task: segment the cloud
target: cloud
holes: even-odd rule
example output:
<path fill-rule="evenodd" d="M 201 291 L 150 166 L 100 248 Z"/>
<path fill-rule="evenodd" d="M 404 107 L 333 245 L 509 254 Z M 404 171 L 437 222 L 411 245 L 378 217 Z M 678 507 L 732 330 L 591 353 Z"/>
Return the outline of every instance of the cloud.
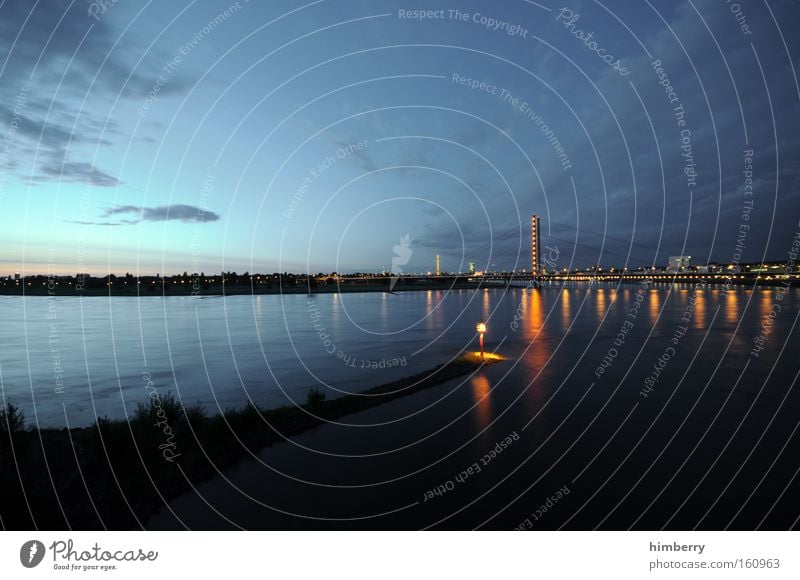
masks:
<path fill-rule="evenodd" d="M 110 207 L 101 213 L 102 220 L 95 221 L 85 220 L 62 220 L 68 223 L 96 226 L 111 226 L 134 225 L 144 222 L 179 221 L 186 223 L 202 223 L 220 220 L 220 215 L 200 207 L 182 204 L 173 204 L 168 206 L 148 207 L 129 205 L 122 205 Z M 136 217 L 124 219 L 114 219 L 121 215 L 132 215 Z"/>
<path fill-rule="evenodd" d="M 60 164 L 56 163 L 46 164 L 41 167 L 42 174 L 32 178 L 33 182 L 49 181 L 72 182 L 83 183 L 100 187 L 113 187 L 120 184 L 119 180 L 111 175 L 95 168 L 92 164 L 84 162 L 67 162 Z"/>
<path fill-rule="evenodd" d="M 768 246 L 783 250 L 766 258 L 783 257 L 797 228 L 800 169 L 798 94 L 787 50 L 796 54 L 796 47 L 785 48 L 766 9 L 751 14 L 755 49 L 739 32 L 729 10 L 710 0 L 696 0 L 669 7 L 666 26 L 646 4 L 642 13 L 622 16 L 653 57 L 648 57 L 628 35 L 612 35 L 616 24 L 589 2 L 579 10 L 587 29 L 597 30 L 610 52 L 621 55 L 631 74 L 625 78 L 595 62 L 584 46 L 555 27 L 542 33 L 553 46 L 575 61 L 575 65 L 547 47 L 550 60 L 540 60 L 537 48 L 519 62 L 543 78 L 547 87 L 516 71 L 513 76 L 480 77 L 527 101 L 546 121 L 575 165 L 569 173 L 564 172 L 544 134 L 520 111 L 476 92 L 463 93 L 461 109 L 477 111 L 500 127 L 515 126 L 514 135 L 542 178 L 542 184 L 524 159 L 493 132 L 482 131 L 478 121 L 459 124 L 453 139 L 473 147 L 502 169 L 515 193 L 516 207 L 502 192 L 497 179 L 477 162 L 460 172 L 487 202 L 494 238 L 520 212 L 538 212 L 544 227 L 554 226 L 549 238 L 564 250 L 577 247 L 576 259 L 582 263 L 623 264 L 628 255 L 634 264 L 665 263 L 667 255 L 686 253 L 704 260 L 730 261 L 734 253 L 744 205 L 744 150 L 754 149 L 755 205 L 743 260 L 760 260 Z M 698 177 L 696 186 L 688 187 L 680 131 L 672 106 L 650 63 L 660 59 L 684 108 Z M 461 210 L 459 224 L 469 232 L 468 252 L 489 251 L 471 240 L 489 240 L 488 226 L 475 211 L 473 221 Z M 419 245 L 460 253 L 460 245 L 442 225 L 421 237 Z M 772 7 L 782 28 L 797 18 L 797 5 L 780 4 Z M 457 189 L 437 189 L 437 201 L 449 206 L 467 198 Z M 517 246 L 512 242 L 498 248 L 509 264 L 516 258 Z M 479 169 L 485 177 L 471 177 L 470 168 Z"/>
<path fill-rule="evenodd" d="M 137 216 L 137 220 L 128 220 L 124 223 L 137 223 L 141 221 L 149 221 L 153 222 L 166 221 L 197 222 L 210 222 L 220 220 L 220 215 L 197 206 L 182 204 L 174 204 L 164 206 L 148 207 L 129 205 L 122 205 L 109 208 L 103 212 L 102 217 L 107 218 L 112 218 L 122 214 L 132 214 Z"/>
<path fill-rule="evenodd" d="M 139 102 L 151 89 L 169 55 L 159 46 L 145 50 L 143 37 L 137 34 L 122 34 L 126 24 L 123 6 L 112 6 L 97 19 L 89 15 L 94 0 L 76 0 L 67 4 L 55 0 L 40 0 L 34 3 L 20 2 L 0 3 L 0 106 L 0 135 L 10 132 L 13 119 L 15 165 L 5 164 L 7 172 L 21 181 L 29 179 L 33 182 L 65 181 L 89 183 L 103 188 L 120 184 L 116 178 L 82 161 L 96 157 L 98 149 L 107 150 L 117 141 L 124 142 L 131 137 L 118 122 L 118 111 L 131 103 Z M 160 97 L 187 92 L 195 75 L 183 70 L 176 72 L 160 90 Z M 139 55 L 144 50 L 145 56 L 133 67 L 132 55 Z M 33 169 L 34 160 L 43 165 Z M 71 161 L 61 166 L 62 159 Z"/>
<path fill-rule="evenodd" d="M 81 225 L 89 225 L 110 226 L 114 226 L 134 224 L 139 222 L 131 220 L 125 220 L 118 222 L 111 222 L 107 221 L 105 222 L 82 220 L 61 220 L 67 223 L 71 223 Z"/>

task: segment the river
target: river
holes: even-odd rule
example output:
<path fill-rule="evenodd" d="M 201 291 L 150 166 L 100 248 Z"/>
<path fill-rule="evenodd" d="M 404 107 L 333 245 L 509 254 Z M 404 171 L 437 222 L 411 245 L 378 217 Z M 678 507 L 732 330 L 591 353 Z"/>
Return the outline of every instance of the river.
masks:
<path fill-rule="evenodd" d="M 486 348 L 508 359 L 464 377 L 348 417 L 269 448 L 176 501 L 148 524 L 153 528 L 190 527 L 301 528 L 594 528 L 789 527 L 797 511 L 782 509 L 798 490 L 798 394 L 793 385 L 800 367 L 797 332 L 799 289 L 646 284 L 615 286 L 572 284 L 562 287 L 277 296 L 104 298 L 0 297 L 0 376 L 3 398 L 22 407 L 29 424 L 87 426 L 98 416 L 122 418 L 148 397 L 148 385 L 213 412 L 253 401 L 265 407 L 302 403 L 312 387 L 333 398 L 426 370 L 476 348 L 475 322 L 487 321 Z"/>

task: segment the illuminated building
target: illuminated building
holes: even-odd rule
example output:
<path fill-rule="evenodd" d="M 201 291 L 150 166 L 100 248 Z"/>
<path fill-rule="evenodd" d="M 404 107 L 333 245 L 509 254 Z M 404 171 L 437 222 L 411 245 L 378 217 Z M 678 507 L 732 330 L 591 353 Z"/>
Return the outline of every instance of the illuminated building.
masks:
<path fill-rule="evenodd" d="M 437 253 L 436 258 L 436 276 L 440 276 L 440 257 Z"/>
<path fill-rule="evenodd" d="M 531 270 L 533 275 L 538 275 L 540 272 L 540 247 L 539 224 L 539 218 L 534 213 L 531 220 Z"/>
<path fill-rule="evenodd" d="M 669 256 L 668 263 L 667 272 L 679 272 L 684 271 L 688 269 L 690 265 L 691 256 Z"/>

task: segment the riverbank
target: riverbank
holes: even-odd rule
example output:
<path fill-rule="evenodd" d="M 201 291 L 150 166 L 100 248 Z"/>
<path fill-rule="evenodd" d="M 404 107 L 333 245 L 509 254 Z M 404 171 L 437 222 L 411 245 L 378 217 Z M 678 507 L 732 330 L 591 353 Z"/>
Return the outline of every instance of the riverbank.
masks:
<path fill-rule="evenodd" d="M 13 285 L 0 286 L 0 296 L 78 296 L 85 297 L 114 296 L 137 297 L 188 296 L 205 297 L 247 295 L 279 295 L 349 293 L 377 292 L 390 293 L 413 291 L 471 289 L 475 289 L 483 285 L 476 282 L 451 282 L 447 283 L 413 284 L 398 284 L 391 288 L 385 284 L 332 284 L 309 287 L 304 285 L 278 286 L 224 285 L 211 286 L 207 288 L 193 289 L 191 284 L 135 286 L 137 285 L 124 285 L 120 287 L 86 287 L 77 291 L 74 286 L 60 286 L 49 289 L 45 284 L 33 285 L 24 288 Z"/>
<path fill-rule="evenodd" d="M 556 276 L 542 279 L 537 282 L 518 280 L 509 284 L 507 280 L 499 279 L 460 278 L 440 282 L 428 280 L 399 280 L 393 286 L 389 280 L 379 282 L 355 281 L 310 285 L 300 283 L 288 285 L 266 284 L 206 284 L 199 288 L 190 283 L 119 283 L 77 287 L 73 284 L 51 284 L 45 280 L 29 284 L 17 284 L 8 281 L 0 282 L 0 296 L 93 297 L 215 297 L 249 295 L 296 295 L 362 293 L 393 293 L 424 291 L 472 290 L 490 288 L 529 288 L 575 284 L 590 286 L 603 285 L 607 287 L 648 284 L 653 286 L 690 285 L 705 283 L 708 287 L 726 289 L 733 287 L 767 288 L 800 287 L 800 278 L 787 279 L 746 277 L 727 279 L 710 276 L 656 276 L 652 278 L 636 277 L 568 278 Z"/>
<path fill-rule="evenodd" d="M 258 450 L 323 424 L 477 371 L 483 366 L 504 360 L 499 356 L 490 354 L 484 362 L 476 353 L 470 353 L 447 364 L 352 395 L 326 400 L 322 391 L 310 390 L 305 405 L 264 410 L 253 405 L 209 417 L 201 406 L 184 406 L 171 395 L 151 399 L 148 405 L 140 405 L 128 421 L 101 419 L 92 427 L 67 429 L 34 429 L 25 427 L 24 418 L 12 405 L 0 413 L 0 492 L 4 498 L 0 510 L 4 529 L 129 529 L 142 527 L 150 515 L 163 508 L 167 502 Z"/>

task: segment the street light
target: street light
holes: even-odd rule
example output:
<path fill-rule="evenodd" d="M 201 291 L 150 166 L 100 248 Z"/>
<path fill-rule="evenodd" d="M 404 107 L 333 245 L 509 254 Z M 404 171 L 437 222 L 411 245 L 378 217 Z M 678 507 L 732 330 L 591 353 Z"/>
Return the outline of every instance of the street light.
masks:
<path fill-rule="evenodd" d="M 480 348 L 481 359 L 485 361 L 484 350 L 484 334 L 486 331 L 486 324 L 481 320 L 476 326 L 476 330 L 479 334 Z"/>

